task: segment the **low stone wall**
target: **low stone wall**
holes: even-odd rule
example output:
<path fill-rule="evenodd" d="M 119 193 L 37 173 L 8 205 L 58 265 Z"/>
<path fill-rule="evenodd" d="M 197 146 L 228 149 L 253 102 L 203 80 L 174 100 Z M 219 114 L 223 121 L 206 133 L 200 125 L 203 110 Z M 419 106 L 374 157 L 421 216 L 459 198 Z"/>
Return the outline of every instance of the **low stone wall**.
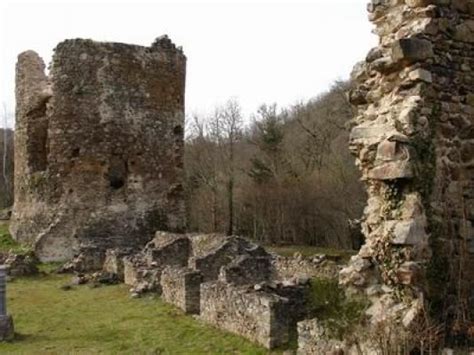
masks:
<path fill-rule="evenodd" d="M 33 252 L 25 253 L 21 254 L 17 254 L 10 252 L 8 253 L 0 253 L 0 264 L 6 265 L 6 271 L 8 275 L 13 277 L 20 276 L 28 276 L 37 274 L 39 271 L 37 266 L 39 261 Z"/>
<path fill-rule="evenodd" d="M 242 285 L 255 284 L 269 280 L 271 275 L 271 260 L 267 257 L 251 257 L 247 255 L 243 255 L 238 257 L 232 262 L 220 269 L 219 280 L 234 285 Z"/>
<path fill-rule="evenodd" d="M 286 344 L 289 339 L 289 329 L 287 300 L 277 295 L 263 291 L 257 291 L 252 287 L 245 286 L 241 287 L 233 286 L 220 281 L 203 283 L 201 286 L 200 318 L 206 322 L 234 333 L 239 334 L 270 349 Z"/>
<path fill-rule="evenodd" d="M 315 256 L 307 258 L 301 256 L 295 257 L 285 257 L 277 255 L 274 255 L 272 259 L 273 275 L 274 279 L 282 280 L 294 278 L 337 278 L 341 267 L 335 262 L 330 260 L 326 260 L 324 256 Z"/>
<path fill-rule="evenodd" d="M 62 272 L 69 272 L 73 271 L 82 273 L 96 271 L 102 269 L 106 258 L 106 250 L 99 248 L 95 246 L 82 246 L 79 253 L 72 258 L 72 260 L 63 265 L 61 269 Z"/>
<path fill-rule="evenodd" d="M 132 250 L 114 249 L 110 249 L 106 251 L 105 260 L 103 265 L 103 269 L 106 273 L 115 274 L 119 280 L 124 281 L 124 258 L 132 253 Z"/>
<path fill-rule="evenodd" d="M 209 250 L 203 255 L 199 254 L 192 257 L 189 261 L 189 267 L 201 271 L 205 282 L 215 280 L 218 278 L 221 268 L 231 262 L 237 257 L 241 255 L 247 255 L 253 257 L 262 257 L 269 256 L 265 249 L 242 238 L 236 237 L 227 237 L 217 244 L 213 249 Z"/>
<path fill-rule="evenodd" d="M 125 284 L 133 286 L 132 293 L 139 293 L 153 291 L 161 293 L 161 274 L 163 269 L 168 266 L 173 266 L 182 268 L 187 266 L 191 251 L 191 242 L 186 235 L 161 232 L 157 232 L 154 239 L 148 243 L 141 252 L 130 255 L 123 258 L 124 280 Z M 115 263 L 113 254 L 118 254 L 110 251 L 110 264 L 104 264 L 103 270 L 107 272 L 111 264 Z"/>
<path fill-rule="evenodd" d="M 321 265 L 313 261 L 301 261 L 277 257 L 266 252 L 264 248 L 239 237 L 227 237 L 220 235 L 192 235 L 157 232 L 154 239 L 148 243 L 142 251 L 130 254 L 131 250 L 107 250 L 102 272 L 107 276 L 115 275 L 126 284 L 132 286 L 131 291 L 133 298 L 145 292 L 159 293 L 165 302 L 172 304 L 189 314 L 199 314 L 204 321 L 250 339 L 270 349 L 288 344 L 289 334 L 295 332 L 297 322 L 310 316 L 308 298 L 310 287 L 310 278 L 303 275 L 313 276 Z M 275 265 L 286 265 L 280 268 L 290 276 L 282 280 L 275 279 Z M 306 270 L 312 270 L 303 274 L 295 271 L 295 265 L 306 265 Z"/>
<path fill-rule="evenodd" d="M 202 277 L 200 272 L 184 268 L 170 267 L 166 267 L 162 272 L 161 277 L 162 299 L 166 302 L 174 305 L 181 309 L 188 314 L 199 314 L 200 310 L 200 288 Z"/>
<path fill-rule="evenodd" d="M 148 265 L 159 266 L 163 267 L 169 265 L 175 265 L 184 267 L 187 266 L 191 251 L 191 244 L 190 239 L 182 235 L 172 235 L 171 239 L 169 236 L 163 240 L 159 240 L 165 235 L 162 233 L 145 247 L 144 254 Z"/>
<path fill-rule="evenodd" d="M 346 347 L 344 343 L 330 338 L 325 332 L 325 329 L 319 323 L 317 319 L 310 319 L 298 323 L 297 329 L 298 333 L 298 347 L 297 354 L 300 355 L 328 354 L 332 354 L 336 355 L 341 354 L 345 354 L 344 350 Z"/>

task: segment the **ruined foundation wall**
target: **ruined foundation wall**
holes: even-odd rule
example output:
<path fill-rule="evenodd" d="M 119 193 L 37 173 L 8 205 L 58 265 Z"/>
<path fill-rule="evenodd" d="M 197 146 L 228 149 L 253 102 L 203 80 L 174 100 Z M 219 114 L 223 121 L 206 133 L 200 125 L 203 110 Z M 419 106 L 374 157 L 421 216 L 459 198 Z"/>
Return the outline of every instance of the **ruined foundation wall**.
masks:
<path fill-rule="evenodd" d="M 372 297 L 373 307 L 368 311 L 375 323 L 395 315 L 408 328 L 427 300 L 435 307 L 457 306 L 457 299 L 472 300 L 473 284 L 474 238 L 473 232 L 474 212 L 474 4 L 471 0 L 381 0 L 373 0 L 369 5 L 369 18 L 376 26 L 376 32 L 380 38 L 380 45 L 369 52 L 365 62 L 356 66 L 353 77 L 357 84 L 350 94 L 351 102 L 359 107 L 350 143 L 366 183 L 369 196 L 362 227 L 367 242 L 341 273 L 341 282 Z"/>
<path fill-rule="evenodd" d="M 286 305 L 288 300 L 271 293 L 255 291 L 252 285 L 238 287 L 219 281 L 212 281 L 201 284 L 200 319 L 217 327 L 243 336 L 270 349 L 286 344 L 289 339 L 289 310 Z"/>
<path fill-rule="evenodd" d="M 184 101 L 186 57 L 166 36 L 158 39 L 149 47 L 115 43 L 103 43 L 80 39 L 67 40 L 59 44 L 55 50 L 49 76 L 45 76 L 43 63 L 36 53 L 29 51 L 19 55 L 17 67 L 16 89 L 17 101 L 15 148 L 15 202 L 11 231 L 16 240 L 33 244 L 41 260 L 68 260 L 80 246 L 92 246 L 100 249 L 143 246 L 151 238 L 156 230 L 180 231 L 184 229 L 183 167 Z"/>

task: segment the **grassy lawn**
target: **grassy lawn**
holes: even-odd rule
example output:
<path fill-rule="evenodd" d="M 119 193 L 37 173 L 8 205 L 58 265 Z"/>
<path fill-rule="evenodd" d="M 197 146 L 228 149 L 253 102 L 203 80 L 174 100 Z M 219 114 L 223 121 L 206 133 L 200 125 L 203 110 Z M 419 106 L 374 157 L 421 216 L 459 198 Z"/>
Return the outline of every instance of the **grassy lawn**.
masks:
<path fill-rule="evenodd" d="M 266 350 L 240 337 L 219 330 L 206 325 L 155 298 L 129 299 L 128 286 L 122 285 L 91 288 L 87 286 L 78 286 L 66 291 L 59 288 L 70 281 L 70 276 L 48 274 L 32 278 L 18 278 L 8 284 L 8 312 L 13 315 L 16 334 L 15 340 L 8 343 L 0 343 L 0 353 L 37 354 L 93 354 L 97 353 L 114 354 L 120 353 L 133 354 L 269 354 Z M 12 239 L 8 231 L 8 224 L 4 222 L 0 224 L 0 252 L 12 250 L 18 252 L 27 250 Z M 50 272 L 58 265 L 48 264 L 40 267 L 43 272 Z"/>
<path fill-rule="evenodd" d="M 24 278 L 16 279 L 8 285 L 8 311 L 13 315 L 17 337 L 13 342 L 0 344 L 0 353 L 43 354 L 84 354 L 99 353 L 114 354 L 118 353 L 137 354 L 268 354 L 266 350 L 251 343 L 242 338 L 207 326 L 155 298 L 129 299 L 127 287 L 123 285 L 92 288 L 85 286 L 79 286 L 67 291 L 59 288 L 69 281 L 69 276 L 48 275 L 35 278 Z"/>

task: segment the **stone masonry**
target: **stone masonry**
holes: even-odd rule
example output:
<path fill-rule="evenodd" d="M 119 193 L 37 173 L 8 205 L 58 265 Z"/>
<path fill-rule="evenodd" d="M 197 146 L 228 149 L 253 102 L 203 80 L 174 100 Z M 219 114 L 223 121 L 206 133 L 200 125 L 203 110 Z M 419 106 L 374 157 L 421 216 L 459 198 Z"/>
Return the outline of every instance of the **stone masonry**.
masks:
<path fill-rule="evenodd" d="M 374 325 L 389 320 L 397 322 L 408 329 L 423 311 L 427 301 L 441 314 L 447 314 L 447 321 L 464 313 L 469 300 L 472 310 L 474 286 L 474 70 L 474 2 L 470 0 L 372 0 L 368 7 L 370 20 L 374 23 L 381 43 L 369 53 L 365 62 L 356 66 L 352 75 L 356 83 L 350 94 L 351 101 L 358 109 L 351 135 L 350 146 L 367 185 L 368 199 L 362 228 L 367 242 L 341 273 L 340 281 L 355 291 L 365 292 L 372 300 L 372 306 L 368 312 Z"/>
<path fill-rule="evenodd" d="M 16 240 L 33 245 L 41 261 L 66 260 L 86 249 L 103 260 L 107 248 L 141 247 L 152 238 L 155 230 L 183 231 L 185 224 L 183 189 L 184 100 L 186 56 L 165 36 L 159 38 L 149 47 L 116 43 L 103 43 L 81 39 L 66 40 L 56 47 L 48 76 L 44 73 L 45 66 L 40 57 L 33 51 L 22 52 L 18 58 L 16 78 L 16 93 L 17 103 L 15 141 L 15 201 L 12 220 L 11 231 Z"/>
<path fill-rule="evenodd" d="M 310 316 L 309 304 L 310 277 L 317 276 L 304 268 L 305 277 L 300 277 L 274 279 L 274 275 L 280 274 L 279 270 L 274 269 L 280 265 L 274 262 L 276 256 L 266 252 L 262 247 L 237 236 L 183 234 L 157 232 L 154 239 L 140 252 L 129 250 L 107 250 L 103 270 L 103 276 L 115 280 L 122 280 L 131 287 L 131 297 L 138 297 L 146 293 L 158 293 L 165 302 L 175 305 L 186 313 L 195 315 L 205 322 L 226 330 L 243 336 L 268 348 L 287 345 L 291 335 L 296 332 L 297 322 Z"/>

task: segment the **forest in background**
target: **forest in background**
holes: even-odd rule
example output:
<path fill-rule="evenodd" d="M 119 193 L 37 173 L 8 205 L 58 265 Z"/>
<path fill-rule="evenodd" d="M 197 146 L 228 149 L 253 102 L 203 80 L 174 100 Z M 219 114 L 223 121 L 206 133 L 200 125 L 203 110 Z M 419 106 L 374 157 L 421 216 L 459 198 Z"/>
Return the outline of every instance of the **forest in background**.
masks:
<path fill-rule="evenodd" d="M 12 205 L 13 201 L 13 172 L 14 168 L 13 145 L 13 131 L 10 129 L 6 129 L 0 128 L 0 209 L 6 208 Z"/>
<path fill-rule="evenodd" d="M 279 108 L 275 105 L 262 105 L 250 120 L 244 120 L 239 103 L 231 99 L 208 116 L 191 116 L 187 118 L 185 153 L 186 178 L 185 182 L 188 230 L 198 232 L 235 234 L 250 238 L 264 244 L 291 245 L 305 245 L 344 248 L 357 248 L 351 229 L 351 221 L 360 218 L 365 202 L 365 192 L 357 169 L 348 149 L 348 126 L 353 114 L 346 96 L 348 82 L 335 82 L 329 91 L 311 100 L 285 108 Z M 2 175 L 0 181 L 0 208 L 9 207 L 13 201 L 13 134 L 11 130 L 0 130 L 0 150 Z"/>
<path fill-rule="evenodd" d="M 188 121 L 185 156 L 187 209 L 189 230 L 204 232 L 220 232 L 248 237 L 265 244 L 293 245 L 298 244 L 342 248 L 358 248 L 352 232 L 351 222 L 361 217 L 365 202 L 365 192 L 357 169 L 348 148 L 349 126 L 353 113 L 346 96 L 349 83 L 336 81 L 329 91 L 307 102 L 280 109 L 275 105 L 262 105 L 253 116 L 249 124 L 244 124 L 238 101 L 230 100 L 208 117 L 193 116 Z"/>

